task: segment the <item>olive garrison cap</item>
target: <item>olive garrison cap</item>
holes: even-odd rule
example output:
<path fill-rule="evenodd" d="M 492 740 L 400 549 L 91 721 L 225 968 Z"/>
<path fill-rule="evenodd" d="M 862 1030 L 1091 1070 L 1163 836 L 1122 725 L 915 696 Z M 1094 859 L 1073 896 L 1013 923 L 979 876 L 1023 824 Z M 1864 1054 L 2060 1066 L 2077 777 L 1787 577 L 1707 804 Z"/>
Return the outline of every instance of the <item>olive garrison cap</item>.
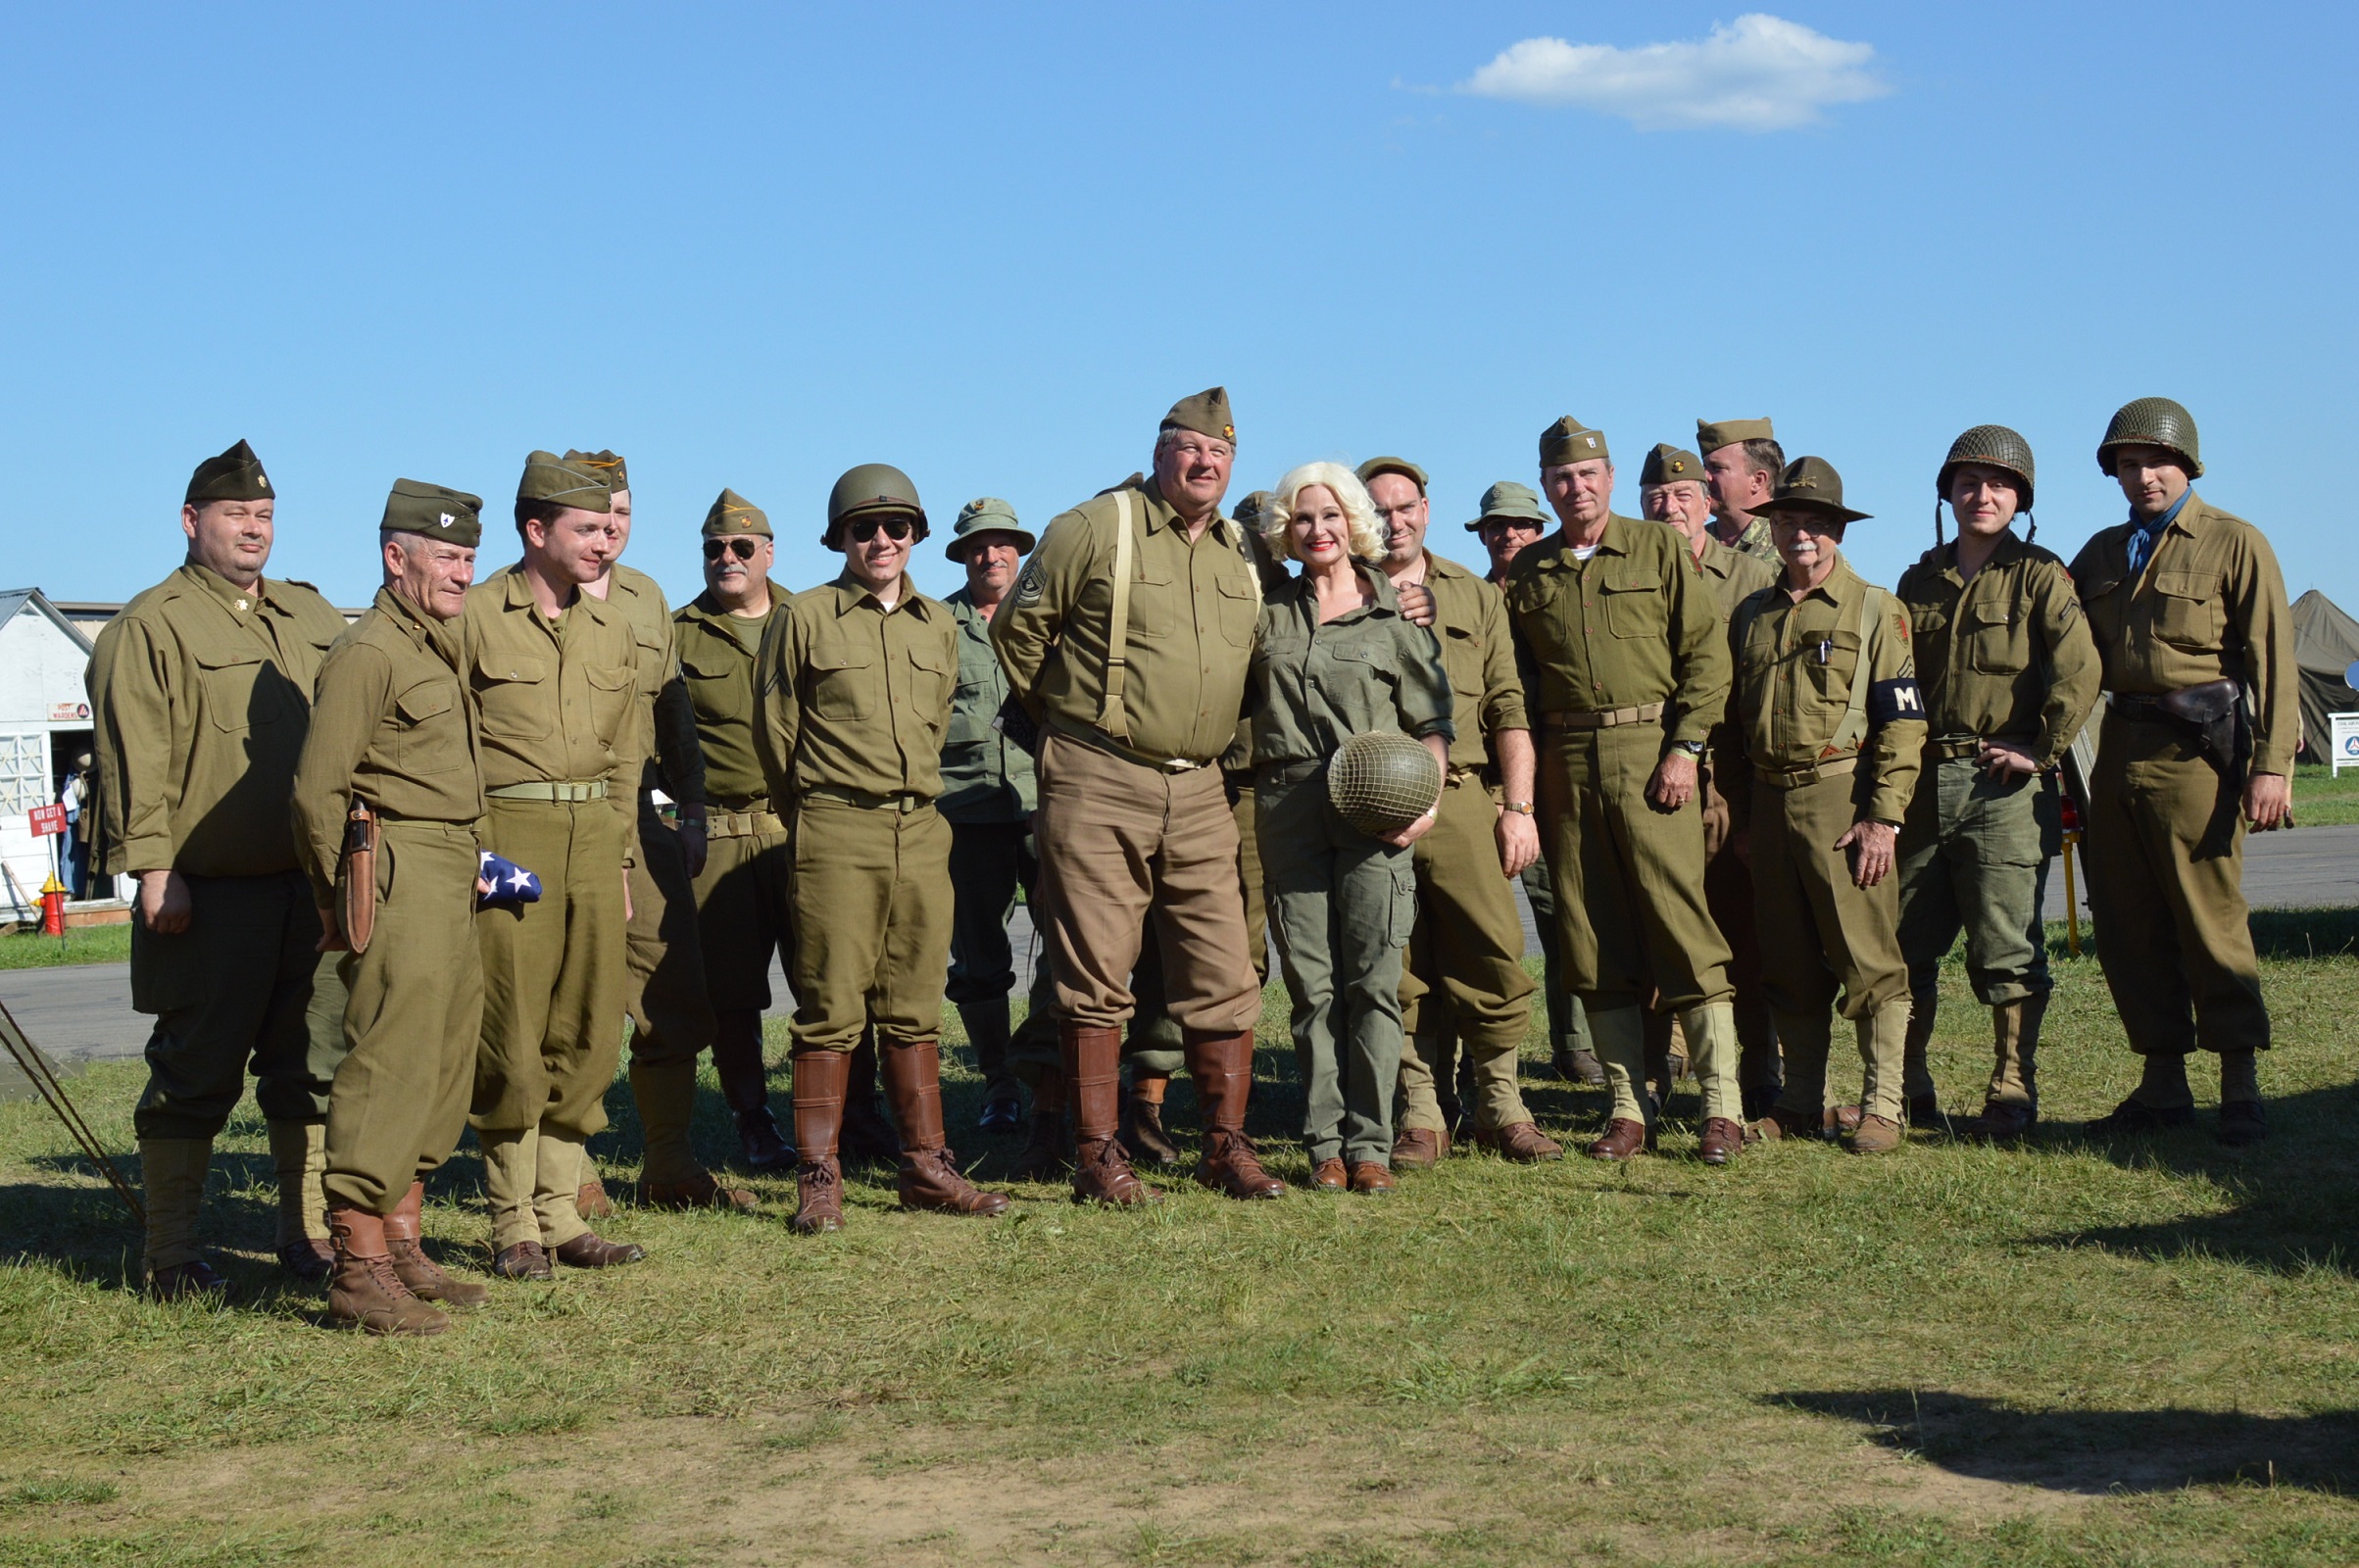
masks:
<path fill-rule="evenodd" d="M 1653 486 L 1682 482 L 1705 483 L 1708 477 L 1700 459 L 1692 452 L 1661 442 L 1650 450 L 1642 467 L 1641 485 Z"/>
<path fill-rule="evenodd" d="M 1757 419 L 1732 419 L 1710 422 L 1698 418 L 1696 428 L 1698 451 L 1706 456 L 1725 446 L 1752 440 L 1776 440 L 1772 420 L 1767 416 Z"/>
<path fill-rule="evenodd" d="M 2123 445 L 2142 444 L 2160 446 L 2185 458 L 2189 477 L 2200 477 L 2204 470 L 2199 456 L 2197 430 L 2189 411 L 2174 400 L 2157 396 L 2133 400 L 2114 414 L 2096 453 L 2100 469 L 2110 477 L 2115 471 L 2112 450 Z"/>
<path fill-rule="evenodd" d="M 1465 524 L 1467 531 L 1478 531 L 1485 521 L 1499 519 L 1529 521 L 1545 528 L 1548 519 L 1542 510 L 1537 493 L 1529 487 L 1515 481 L 1499 481 L 1488 488 L 1481 497 L 1480 514 L 1476 519 Z"/>
<path fill-rule="evenodd" d="M 193 505 L 219 501 L 254 501 L 274 499 L 274 492 L 256 454 L 242 438 L 226 451 L 196 466 L 184 495 L 184 504 Z"/>
<path fill-rule="evenodd" d="M 1987 423 L 1967 429 L 1953 443 L 1937 476 L 1937 501 L 1948 499 L 1951 482 L 1957 467 L 1970 464 L 1999 468 L 2014 475 L 2019 480 L 2019 508 L 2028 512 L 2034 504 L 2035 459 L 2027 440 L 2012 428 Z"/>
<path fill-rule="evenodd" d="M 961 508 L 955 522 L 953 536 L 946 545 L 945 554 L 954 561 L 963 562 L 972 536 L 988 532 L 1005 532 L 1017 539 L 1019 552 L 1028 555 L 1036 545 L 1036 536 L 1021 527 L 1012 506 L 1004 500 L 986 497 L 970 501 Z"/>
<path fill-rule="evenodd" d="M 537 450 L 528 455 L 516 497 L 518 502 L 535 501 L 602 514 L 611 512 L 612 487 L 606 471 L 583 461 L 563 459 L 546 450 Z"/>
<path fill-rule="evenodd" d="M 1233 519 L 1242 527 L 1257 533 L 1261 531 L 1263 521 L 1275 497 L 1274 491 L 1263 489 L 1253 491 L 1236 503 L 1232 511 Z"/>
<path fill-rule="evenodd" d="M 1866 520 L 1871 514 L 1847 509 L 1843 502 L 1843 480 L 1834 466 L 1821 457 L 1807 456 L 1795 459 L 1782 473 L 1765 511 L 1798 511 L 1813 514 L 1832 521 Z"/>
<path fill-rule="evenodd" d="M 380 531 L 415 533 L 445 543 L 471 548 L 479 546 L 481 499 L 475 495 L 411 479 L 397 477 L 391 488 L 379 525 Z"/>
<path fill-rule="evenodd" d="M 607 475 L 611 492 L 625 492 L 631 488 L 623 457 L 611 450 L 602 450 L 594 453 L 569 448 L 565 455 L 565 461 L 599 469 Z"/>
<path fill-rule="evenodd" d="M 1392 456 L 1381 456 L 1364 461 L 1354 471 L 1363 486 L 1382 473 L 1395 473 L 1411 479 L 1422 496 L 1429 487 L 1428 473 L 1420 466 L 1405 459 Z"/>
<path fill-rule="evenodd" d="M 1612 461 L 1603 432 L 1585 425 L 1572 416 L 1564 416 L 1548 426 L 1539 438 L 1540 464 L 1544 467 L 1595 460 Z"/>
<path fill-rule="evenodd" d="M 731 489 L 724 488 L 709 510 L 701 528 L 702 537 L 709 539 L 726 536 L 751 535 L 766 538 L 774 538 L 766 514 Z"/>
<path fill-rule="evenodd" d="M 1227 441 L 1234 446 L 1236 439 L 1233 416 L 1225 387 L 1216 386 L 1181 400 L 1166 414 L 1160 424 L 1161 429 L 1183 429 Z"/>

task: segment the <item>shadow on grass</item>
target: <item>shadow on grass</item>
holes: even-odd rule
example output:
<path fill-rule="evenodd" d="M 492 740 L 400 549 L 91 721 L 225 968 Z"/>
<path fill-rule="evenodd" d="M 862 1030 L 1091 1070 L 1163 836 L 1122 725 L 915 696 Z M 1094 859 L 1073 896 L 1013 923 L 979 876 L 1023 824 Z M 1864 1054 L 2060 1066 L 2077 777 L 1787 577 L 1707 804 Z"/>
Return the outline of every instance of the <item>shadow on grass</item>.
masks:
<path fill-rule="evenodd" d="M 2276 1417 L 2171 1407 L 2147 1410 L 2036 1409 L 1959 1394 L 1890 1389 L 1860 1392 L 1794 1392 L 1763 1396 L 1766 1402 L 1855 1423 L 1873 1441 L 1961 1476 L 2075 1494 L 2162 1492 L 2192 1485 L 2239 1483 L 2295 1487 L 2337 1494 L 2359 1482 L 2359 1410 L 2338 1410 Z"/>
<path fill-rule="evenodd" d="M 2252 910 L 2249 923 L 2257 953 L 2264 959 L 2300 959 L 2359 954 L 2359 908 L 2321 908 L 2274 909 Z"/>

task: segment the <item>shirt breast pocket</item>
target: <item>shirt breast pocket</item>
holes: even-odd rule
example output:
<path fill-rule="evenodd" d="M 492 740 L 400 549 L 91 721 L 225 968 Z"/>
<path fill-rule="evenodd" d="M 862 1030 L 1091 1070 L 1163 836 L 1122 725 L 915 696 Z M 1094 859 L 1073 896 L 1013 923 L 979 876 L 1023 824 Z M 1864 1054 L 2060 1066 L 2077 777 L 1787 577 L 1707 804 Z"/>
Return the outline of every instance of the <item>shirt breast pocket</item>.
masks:
<path fill-rule="evenodd" d="M 259 654 L 241 650 L 194 653 L 207 717 L 217 731 L 237 735 L 275 721 L 280 705 L 271 689 L 270 670 Z"/>
<path fill-rule="evenodd" d="M 2194 652 L 2212 652 L 2219 648 L 2225 623 L 2220 578 L 2214 573 L 2156 570 L 2150 580 L 2154 636 L 2163 642 Z"/>
<path fill-rule="evenodd" d="M 538 740 L 547 737 L 555 728 L 555 704 L 547 691 L 551 665 L 544 657 L 501 657 L 487 652 L 477 658 L 475 681 L 483 731 L 489 737 L 517 740 Z"/>
<path fill-rule="evenodd" d="M 1487 690 L 1484 673 L 1485 658 L 1485 642 L 1480 633 L 1471 628 L 1452 625 L 1443 629 L 1446 633 L 1442 640 L 1442 660 L 1453 690 L 1460 698 L 1479 700 Z"/>
<path fill-rule="evenodd" d="M 681 667 L 691 704 L 699 722 L 725 725 L 749 722 L 752 714 L 753 683 L 751 669 L 741 663 L 732 667 L 728 662 L 701 655 L 682 659 Z"/>
<path fill-rule="evenodd" d="M 651 698 L 662 688 L 671 662 L 672 651 L 668 639 L 656 632 L 634 626 L 632 632 L 634 647 L 634 675 L 641 694 Z"/>
<path fill-rule="evenodd" d="M 1180 593 L 1169 565 L 1141 557 L 1131 586 L 1128 631 L 1131 636 L 1152 641 L 1171 637 L 1177 623 L 1177 598 Z"/>
<path fill-rule="evenodd" d="M 424 682 L 401 693 L 396 700 L 397 726 L 392 753 L 398 765 L 409 773 L 420 776 L 463 769 L 469 760 L 462 723 L 455 718 L 458 694 L 454 686 L 442 680 Z"/>
<path fill-rule="evenodd" d="M 1261 602 L 1257 583 L 1250 582 L 1240 573 L 1225 570 L 1217 582 L 1218 597 L 1217 612 L 1219 628 L 1225 640 L 1235 647 L 1244 648 L 1252 646 L 1258 621 Z"/>
<path fill-rule="evenodd" d="M 1667 613 L 1659 572 L 1647 568 L 1626 567 L 1606 575 L 1599 585 L 1609 631 L 1617 638 L 1642 638 L 1662 639 L 1667 633 Z"/>
<path fill-rule="evenodd" d="M 1346 689 L 1329 693 L 1339 716 L 1349 718 L 1361 711 L 1382 722 L 1395 716 L 1400 674 L 1381 649 L 1353 642 L 1335 647 L 1332 651 L 1338 684 Z"/>
<path fill-rule="evenodd" d="M 2028 629 L 2025 617 L 2008 605 L 1975 606 L 1967 622 L 1969 663 L 1978 672 L 1996 674 L 2016 674 L 2026 668 L 2030 656 Z"/>
<path fill-rule="evenodd" d="M 843 643 L 815 648 L 809 659 L 811 689 L 809 706 L 815 718 L 839 721 L 864 720 L 872 715 L 877 705 L 876 655 L 872 648 Z"/>
<path fill-rule="evenodd" d="M 1862 645 L 1861 634 L 1837 629 L 1821 640 L 1804 642 L 1798 653 L 1805 674 L 1800 693 L 1803 706 L 1818 713 L 1846 709 L 1853 680 L 1858 677 Z"/>
<path fill-rule="evenodd" d="M 920 639 L 909 646 L 908 657 L 912 672 L 910 698 L 915 710 L 938 736 L 946 728 L 957 686 L 958 662 L 955 650 Z"/>
<path fill-rule="evenodd" d="M 593 725 L 598 737 L 611 746 L 621 737 L 633 704 L 640 696 L 636 667 L 619 668 L 593 664 L 584 666 L 584 672 L 590 691 Z"/>

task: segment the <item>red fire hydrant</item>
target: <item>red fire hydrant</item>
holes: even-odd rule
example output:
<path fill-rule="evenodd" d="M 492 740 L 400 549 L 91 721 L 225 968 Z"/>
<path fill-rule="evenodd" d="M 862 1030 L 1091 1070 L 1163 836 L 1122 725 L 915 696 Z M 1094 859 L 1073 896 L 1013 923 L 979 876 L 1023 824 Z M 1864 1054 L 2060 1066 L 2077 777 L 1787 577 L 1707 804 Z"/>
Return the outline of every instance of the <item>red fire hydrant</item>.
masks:
<path fill-rule="evenodd" d="M 42 935 L 64 937 L 64 909 L 68 890 L 53 873 L 45 882 L 41 890 Z"/>

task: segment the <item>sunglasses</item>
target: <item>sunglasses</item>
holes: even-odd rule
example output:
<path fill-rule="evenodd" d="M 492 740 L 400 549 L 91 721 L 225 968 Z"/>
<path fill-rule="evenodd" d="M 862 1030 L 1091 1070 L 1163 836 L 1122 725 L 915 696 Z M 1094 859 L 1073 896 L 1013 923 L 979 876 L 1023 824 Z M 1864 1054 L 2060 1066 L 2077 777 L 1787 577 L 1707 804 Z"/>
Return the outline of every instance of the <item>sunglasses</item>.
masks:
<path fill-rule="evenodd" d="M 895 517 L 883 519 L 860 519 L 848 524 L 848 531 L 853 542 L 865 544 L 872 541 L 880 530 L 892 541 L 901 542 L 909 538 L 914 528 L 909 519 Z"/>
<path fill-rule="evenodd" d="M 709 562 L 719 561 L 725 551 L 735 555 L 740 562 L 750 562 L 758 551 L 758 541 L 752 538 L 738 537 L 727 539 L 706 539 L 703 544 L 704 557 Z"/>

